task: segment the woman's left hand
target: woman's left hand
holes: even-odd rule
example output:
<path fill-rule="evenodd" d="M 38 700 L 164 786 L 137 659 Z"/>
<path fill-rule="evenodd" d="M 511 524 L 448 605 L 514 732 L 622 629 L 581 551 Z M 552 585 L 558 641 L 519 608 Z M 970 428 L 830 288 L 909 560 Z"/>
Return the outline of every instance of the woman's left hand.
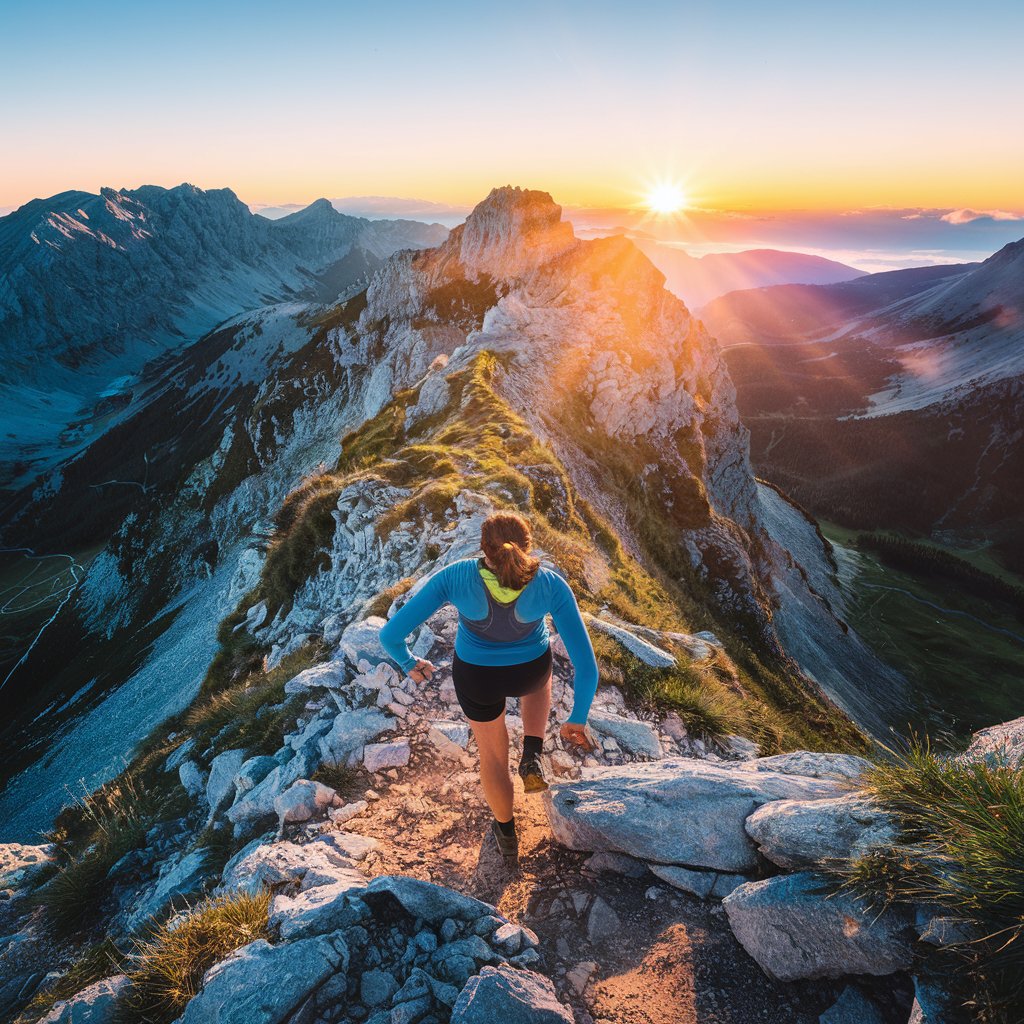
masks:
<path fill-rule="evenodd" d="M 422 683 L 430 679 L 436 667 L 429 661 L 421 658 L 407 675 L 416 683 Z"/>

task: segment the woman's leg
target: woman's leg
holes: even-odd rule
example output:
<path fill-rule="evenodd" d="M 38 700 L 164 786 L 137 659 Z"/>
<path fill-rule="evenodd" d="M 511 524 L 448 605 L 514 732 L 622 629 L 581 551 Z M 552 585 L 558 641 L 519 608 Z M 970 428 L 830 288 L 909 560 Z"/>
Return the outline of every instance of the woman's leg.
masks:
<path fill-rule="evenodd" d="M 513 785 L 509 770 L 509 739 L 504 710 L 495 720 L 484 722 L 469 720 L 479 752 L 481 781 L 486 800 L 496 820 L 506 822 L 513 818 Z"/>
<path fill-rule="evenodd" d="M 524 736 L 533 736 L 543 738 L 546 734 L 551 702 L 552 674 L 550 671 L 544 685 L 538 689 L 522 695 L 520 699 L 520 707 L 524 730 Z"/>

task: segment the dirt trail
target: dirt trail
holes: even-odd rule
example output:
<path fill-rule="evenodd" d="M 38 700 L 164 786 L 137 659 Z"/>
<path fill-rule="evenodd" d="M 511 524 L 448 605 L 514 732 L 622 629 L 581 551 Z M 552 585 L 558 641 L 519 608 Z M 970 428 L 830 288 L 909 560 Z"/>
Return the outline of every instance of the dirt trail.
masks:
<path fill-rule="evenodd" d="M 703 902 L 660 883 L 650 874 L 638 879 L 589 872 L 583 867 L 587 854 L 564 849 L 552 839 L 541 795 L 525 795 L 516 775 L 516 815 L 520 838 L 520 870 L 509 872 L 489 835 L 490 819 L 474 770 L 444 758 L 423 740 L 414 744 L 414 758 L 395 783 L 377 788 L 381 795 L 366 814 L 351 820 L 343 827 L 376 838 L 381 846 L 368 865 L 372 874 L 403 873 L 437 882 L 495 904 L 503 914 L 532 928 L 541 937 L 545 972 L 551 975 L 562 998 L 573 1006 L 580 1024 L 596 1021 L 611 1024 L 817 1024 L 819 1015 L 836 999 L 837 987 L 828 983 L 779 984 L 769 980 L 733 938 L 720 905 Z M 596 965 L 589 985 L 581 984 L 587 969 L 572 969 L 589 960 Z M 599 897 L 615 916 L 592 908 Z M 587 932 L 592 915 L 606 922 Z"/>

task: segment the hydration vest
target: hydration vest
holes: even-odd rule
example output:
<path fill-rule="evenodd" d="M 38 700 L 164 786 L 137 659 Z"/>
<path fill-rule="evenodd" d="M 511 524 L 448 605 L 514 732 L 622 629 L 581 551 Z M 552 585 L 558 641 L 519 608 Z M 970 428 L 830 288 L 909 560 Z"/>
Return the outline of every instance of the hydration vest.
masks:
<path fill-rule="evenodd" d="M 514 610 L 519 597 L 506 604 L 496 600 L 482 579 L 481 580 L 488 606 L 487 612 L 482 619 L 469 619 L 459 611 L 459 621 L 462 626 L 481 638 L 491 642 L 512 642 L 523 639 L 535 630 L 540 619 L 524 623 L 515 617 Z M 482 558 L 477 560 L 480 566 L 485 565 Z"/>

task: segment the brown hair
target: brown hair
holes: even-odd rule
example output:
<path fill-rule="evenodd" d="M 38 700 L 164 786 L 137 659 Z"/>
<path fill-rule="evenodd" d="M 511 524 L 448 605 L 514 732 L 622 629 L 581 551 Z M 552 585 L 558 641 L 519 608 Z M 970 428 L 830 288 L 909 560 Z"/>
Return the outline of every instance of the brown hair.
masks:
<path fill-rule="evenodd" d="M 529 553 L 532 547 L 532 536 L 529 522 L 519 514 L 511 512 L 497 512 L 488 517 L 483 523 L 481 529 L 481 547 L 488 561 L 494 568 L 495 574 L 502 586 L 519 590 L 532 580 L 540 567 L 540 560 Z"/>

